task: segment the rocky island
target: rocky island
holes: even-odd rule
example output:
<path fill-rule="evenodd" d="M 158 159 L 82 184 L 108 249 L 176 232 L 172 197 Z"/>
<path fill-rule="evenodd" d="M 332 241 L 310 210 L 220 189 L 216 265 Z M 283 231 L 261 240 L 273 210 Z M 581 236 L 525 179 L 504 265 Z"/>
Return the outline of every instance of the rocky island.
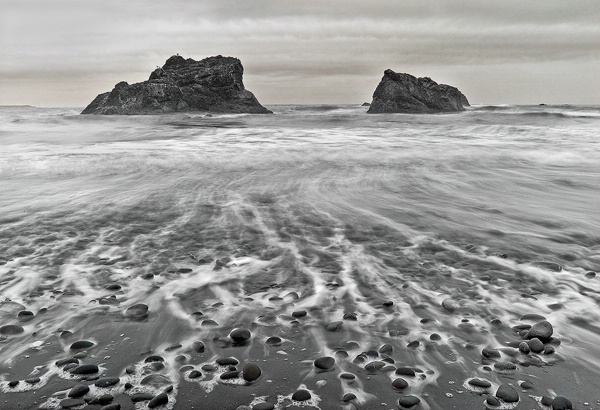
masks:
<path fill-rule="evenodd" d="M 272 112 L 262 106 L 251 92 L 245 89 L 242 79 L 243 67 L 238 58 L 219 56 L 206 58 L 199 61 L 176 55 L 169 58 L 163 66 L 154 70 L 147 81 L 131 84 L 123 81 L 116 84 L 113 90 L 99 95 L 83 110 L 81 114 L 109 114 L 126 115 L 153 114 L 194 111 L 205 111 L 225 113 L 244 113 L 267 114 Z"/>
<path fill-rule="evenodd" d="M 418 78 L 408 74 L 395 72 L 387 68 L 381 81 L 374 92 L 372 102 L 367 113 L 427 113 L 444 112 L 463 111 L 465 106 L 470 106 L 467 98 L 455 87 L 444 84 L 439 84 L 428 77 Z"/>

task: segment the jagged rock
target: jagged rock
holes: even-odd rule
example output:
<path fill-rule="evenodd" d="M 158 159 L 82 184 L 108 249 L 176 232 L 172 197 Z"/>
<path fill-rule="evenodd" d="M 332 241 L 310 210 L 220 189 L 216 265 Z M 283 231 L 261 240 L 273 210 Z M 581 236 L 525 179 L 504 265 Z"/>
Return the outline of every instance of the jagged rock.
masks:
<path fill-rule="evenodd" d="M 130 85 L 123 81 L 116 84 L 113 90 L 99 95 L 83 110 L 82 114 L 113 114 L 126 115 L 149 114 L 194 111 L 205 111 L 229 113 L 253 113 L 264 114 L 272 112 L 262 106 L 251 92 L 246 90 L 242 81 L 243 67 L 238 58 L 218 56 L 197 61 L 176 55 L 169 58 L 163 66 L 155 69 L 147 81 Z"/>
<path fill-rule="evenodd" d="M 438 84 L 429 77 L 417 78 L 409 74 L 395 72 L 389 69 L 384 71 L 384 76 L 374 92 L 372 103 L 367 113 L 419 113 L 442 112 L 463 111 L 465 106 L 470 105 L 466 97 L 455 87 L 443 84 Z"/>

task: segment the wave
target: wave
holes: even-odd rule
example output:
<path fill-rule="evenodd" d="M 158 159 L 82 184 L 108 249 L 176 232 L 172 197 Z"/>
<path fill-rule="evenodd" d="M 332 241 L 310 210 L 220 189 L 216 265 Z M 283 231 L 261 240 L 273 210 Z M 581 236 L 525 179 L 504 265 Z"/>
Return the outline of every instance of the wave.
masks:
<path fill-rule="evenodd" d="M 468 110 L 475 113 L 482 112 L 489 112 L 501 114 L 515 115 L 527 117 L 542 117 L 546 118 L 550 117 L 559 118 L 581 118 L 600 119 L 600 106 L 571 106 L 565 105 L 551 106 L 547 105 L 531 106 L 507 105 L 484 105 L 480 106 L 473 106 Z"/>

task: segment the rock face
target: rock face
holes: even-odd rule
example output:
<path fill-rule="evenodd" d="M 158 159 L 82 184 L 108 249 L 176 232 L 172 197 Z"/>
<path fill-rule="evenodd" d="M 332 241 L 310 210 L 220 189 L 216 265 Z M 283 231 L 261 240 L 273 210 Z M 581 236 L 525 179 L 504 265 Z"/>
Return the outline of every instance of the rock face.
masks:
<path fill-rule="evenodd" d="M 409 74 L 397 73 L 389 69 L 384 71 L 384 76 L 374 92 L 372 103 L 367 113 L 425 113 L 444 112 L 463 111 L 465 106 L 469 106 L 468 100 L 457 88 L 443 84 L 439 84 L 427 77 L 417 78 Z"/>
<path fill-rule="evenodd" d="M 154 70 L 147 81 L 130 85 L 126 82 L 117 83 L 113 90 L 99 95 L 83 110 L 82 114 L 113 114 L 126 115 L 149 114 L 194 111 L 205 111 L 227 113 L 249 113 L 266 114 L 271 112 L 262 106 L 251 92 L 246 90 L 242 81 L 243 69 L 241 62 L 237 58 L 217 56 L 197 61 L 176 55 L 169 58 L 162 67 Z"/>

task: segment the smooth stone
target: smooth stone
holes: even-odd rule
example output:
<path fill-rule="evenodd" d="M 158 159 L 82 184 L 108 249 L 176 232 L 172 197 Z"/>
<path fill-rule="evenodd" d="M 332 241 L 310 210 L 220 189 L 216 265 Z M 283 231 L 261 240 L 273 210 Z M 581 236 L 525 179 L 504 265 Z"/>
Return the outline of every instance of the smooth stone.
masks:
<path fill-rule="evenodd" d="M 420 344 L 420 342 L 418 341 L 412 341 L 407 344 L 408 349 L 409 348 L 417 348 Z"/>
<path fill-rule="evenodd" d="M 305 401 L 310 400 L 312 396 L 311 395 L 307 390 L 301 389 L 295 392 L 292 396 L 292 400 L 299 401 Z"/>
<path fill-rule="evenodd" d="M 9 325 L 5 325 L 0 327 L 0 334 L 5 335 L 15 335 L 23 333 L 25 331 L 23 327 L 18 325 L 11 324 Z"/>
<path fill-rule="evenodd" d="M 520 401 L 519 400 L 519 396 L 517 392 L 510 386 L 506 384 L 502 384 L 498 389 L 496 393 L 496 397 L 508 403 L 512 403 Z"/>
<path fill-rule="evenodd" d="M 232 371 L 228 371 L 220 375 L 220 379 L 224 380 L 238 378 L 240 371 L 236 370 Z"/>
<path fill-rule="evenodd" d="M 78 398 L 83 396 L 89 392 L 90 390 L 89 386 L 84 384 L 78 384 L 71 389 L 68 394 L 68 397 L 73 398 Z"/>
<path fill-rule="evenodd" d="M 500 358 L 501 356 L 500 352 L 496 349 L 490 348 L 484 348 L 482 351 L 482 356 L 489 359 Z"/>
<path fill-rule="evenodd" d="M 275 405 L 271 403 L 266 402 L 262 402 L 257 404 L 252 407 L 252 410 L 273 410 L 275 409 Z"/>
<path fill-rule="evenodd" d="M 19 380 L 8 381 L 8 386 L 12 388 L 12 387 L 16 387 L 20 382 Z"/>
<path fill-rule="evenodd" d="M 71 344 L 70 349 L 74 350 L 85 349 L 91 347 L 95 345 L 95 343 L 90 341 L 84 340 L 79 340 L 81 341 L 77 341 Z"/>
<path fill-rule="evenodd" d="M 486 402 L 488 405 L 493 406 L 500 406 L 501 404 L 499 400 L 495 397 L 491 395 L 487 397 Z"/>
<path fill-rule="evenodd" d="M 553 399 L 548 396 L 542 396 L 540 403 L 543 405 L 548 406 L 552 406 Z"/>
<path fill-rule="evenodd" d="M 526 342 L 520 342 L 519 345 L 519 349 L 522 353 L 527 354 L 529 354 L 531 350 L 529 344 Z"/>
<path fill-rule="evenodd" d="M 239 362 L 237 359 L 230 357 L 228 358 L 217 358 L 216 361 L 217 364 L 223 366 L 228 366 L 232 365 L 235 366 L 239 364 Z"/>
<path fill-rule="evenodd" d="M 390 344 L 385 344 L 381 346 L 378 351 L 382 354 L 388 354 L 393 352 L 393 346 Z"/>
<path fill-rule="evenodd" d="M 452 299 L 450 298 L 449 298 L 442 301 L 442 307 L 446 310 L 450 312 L 453 312 L 457 310 L 458 308 L 458 303 Z"/>
<path fill-rule="evenodd" d="M 292 317 L 297 318 L 303 317 L 307 315 L 307 311 L 303 310 L 299 310 L 301 311 L 296 311 L 292 312 Z"/>
<path fill-rule="evenodd" d="M 349 373 L 344 373 L 340 374 L 340 376 L 341 379 L 349 380 L 353 380 L 357 377 L 353 374 Z"/>
<path fill-rule="evenodd" d="M 80 375 L 85 374 L 91 374 L 98 373 L 99 369 L 97 365 L 93 364 L 84 364 L 73 368 L 69 370 L 71 374 L 76 374 Z"/>
<path fill-rule="evenodd" d="M 217 322 L 211 319 L 206 319 L 201 322 L 201 326 L 205 326 L 212 327 L 219 326 Z"/>
<path fill-rule="evenodd" d="M 249 382 L 255 381 L 255 380 L 259 378 L 262 372 L 260 368 L 256 364 L 250 363 L 246 363 L 248 364 L 245 364 L 242 370 L 242 375 L 244 379 L 245 380 Z"/>
<path fill-rule="evenodd" d="M 143 401 L 148 401 L 154 398 L 154 395 L 150 393 L 142 392 L 138 392 L 140 393 L 135 393 L 130 396 L 131 402 L 135 403 Z"/>
<path fill-rule="evenodd" d="M 541 341 L 541 340 L 537 338 L 534 338 L 526 342 L 528 345 L 533 352 L 538 353 L 542 352 L 544 349 L 544 345 Z"/>
<path fill-rule="evenodd" d="M 418 397 L 410 395 L 409 395 L 401 397 L 398 401 L 399 405 L 403 407 L 407 408 L 415 406 L 420 403 L 420 399 Z"/>
<path fill-rule="evenodd" d="M 20 311 L 17 315 L 17 319 L 22 322 L 26 322 L 32 320 L 34 317 L 34 313 L 30 311 L 24 310 L 25 311 Z"/>
<path fill-rule="evenodd" d="M 330 322 L 326 327 L 327 331 L 334 332 L 342 328 L 343 322 L 341 321 Z"/>
<path fill-rule="evenodd" d="M 532 382 L 527 381 L 523 381 L 525 382 L 520 383 L 520 387 L 525 390 L 529 390 L 534 388 L 535 387 Z"/>
<path fill-rule="evenodd" d="M 35 377 L 33 378 L 25 379 L 24 381 L 29 384 L 34 384 L 38 383 L 41 379 L 39 377 Z"/>
<path fill-rule="evenodd" d="M 489 381 L 475 378 L 470 380 L 469 380 L 468 384 L 474 386 L 482 388 L 487 388 L 491 387 L 491 383 Z"/>
<path fill-rule="evenodd" d="M 109 387 L 117 384 L 121 381 L 119 377 L 107 377 L 105 378 L 101 378 L 95 382 L 95 386 L 103 388 Z"/>
<path fill-rule="evenodd" d="M 210 364 L 206 364 L 201 367 L 201 369 L 207 372 L 213 372 L 217 370 L 218 369 L 217 366 Z"/>
<path fill-rule="evenodd" d="M 497 362 L 499 363 L 494 363 L 494 368 L 501 371 L 513 371 L 517 369 L 517 367 L 514 363 L 510 362 Z"/>
<path fill-rule="evenodd" d="M 397 378 L 392 382 L 392 386 L 397 389 L 400 390 L 402 390 L 408 387 L 409 385 L 407 381 L 401 378 Z"/>
<path fill-rule="evenodd" d="M 545 346 L 544 350 L 544 354 L 547 355 L 554 354 L 555 352 L 555 348 L 552 346 Z"/>
<path fill-rule="evenodd" d="M 192 379 L 198 378 L 202 376 L 202 373 L 200 371 L 196 370 L 192 370 L 188 375 L 189 378 Z"/>
<path fill-rule="evenodd" d="M 410 376 L 414 377 L 416 374 L 413 368 L 405 367 L 400 367 L 396 369 L 395 374 L 399 375 Z"/>
<path fill-rule="evenodd" d="M 152 356 L 148 356 L 145 360 L 145 363 L 158 362 L 163 362 L 164 360 L 164 358 L 162 356 L 158 355 L 150 355 Z"/>
<path fill-rule="evenodd" d="M 160 393 L 150 400 L 148 404 L 148 408 L 155 408 L 157 407 L 168 403 L 168 395 L 165 393 Z"/>
<path fill-rule="evenodd" d="M 527 339 L 531 339 L 536 338 L 540 339 L 540 341 L 544 342 L 550 339 L 553 333 L 553 328 L 551 324 L 547 321 L 541 321 L 533 325 L 529 330 L 527 335 Z"/>
<path fill-rule="evenodd" d="M 430 335 L 430 340 L 434 341 L 438 341 L 442 339 L 440 335 L 436 333 L 434 333 Z"/>
<path fill-rule="evenodd" d="M 347 313 L 344 313 L 343 318 L 344 320 L 357 321 L 357 316 L 355 313 L 351 312 Z"/>
<path fill-rule="evenodd" d="M 394 305 L 394 302 L 392 301 L 387 301 L 383 303 L 383 306 L 386 307 L 390 307 Z"/>
<path fill-rule="evenodd" d="M 251 338 L 251 333 L 248 329 L 242 328 L 237 328 L 233 330 L 232 330 L 229 336 L 233 341 L 237 343 L 241 343 L 245 342 Z"/>
<path fill-rule="evenodd" d="M 556 396 L 552 401 L 552 409 L 555 410 L 569 410 L 574 409 L 570 400 L 563 396 Z"/>
<path fill-rule="evenodd" d="M 273 336 L 266 339 L 265 343 L 269 345 L 276 346 L 280 345 L 282 343 L 282 339 L 280 337 L 276 336 Z"/>
<path fill-rule="evenodd" d="M 125 314 L 130 317 L 136 319 L 140 319 L 144 318 L 149 315 L 148 314 L 148 305 L 144 304 L 135 304 L 126 309 Z"/>
<path fill-rule="evenodd" d="M 335 364 L 335 360 L 333 357 L 325 356 L 324 357 L 320 357 L 314 360 L 314 366 L 320 369 L 324 370 L 328 370 L 332 368 Z"/>
<path fill-rule="evenodd" d="M 120 290 L 122 288 L 121 285 L 120 285 L 116 283 L 112 283 L 114 284 L 109 284 L 105 286 L 105 289 L 110 290 Z"/>
<path fill-rule="evenodd" d="M 199 341 L 194 341 L 192 344 L 192 346 L 193 350 L 199 353 L 204 352 L 205 348 L 205 346 L 203 342 Z"/>
<path fill-rule="evenodd" d="M 79 360 L 75 358 L 71 357 L 71 358 L 62 359 L 55 362 L 55 365 L 59 367 L 63 366 L 67 364 L 79 364 Z"/>
<path fill-rule="evenodd" d="M 586 279 L 587 278 L 595 278 L 596 276 L 596 272 L 590 271 L 585 274 Z"/>
<path fill-rule="evenodd" d="M 79 406 L 86 404 L 86 402 L 82 399 L 68 398 L 70 399 L 65 399 L 59 402 L 60 405 L 62 409 L 67 409 L 74 407 Z"/>
<path fill-rule="evenodd" d="M 561 265 L 557 263 L 551 262 L 541 261 L 537 261 L 533 263 L 535 267 L 555 272 L 561 272 L 563 269 Z"/>
<path fill-rule="evenodd" d="M 365 371 L 366 370 L 370 372 L 376 372 L 380 370 L 385 367 L 386 363 L 385 363 L 381 361 L 371 361 L 373 362 L 369 362 L 365 367 Z"/>
<path fill-rule="evenodd" d="M 347 393 L 342 397 L 342 401 L 345 402 L 349 402 L 356 399 L 357 398 L 355 394 L 351 393 Z"/>

